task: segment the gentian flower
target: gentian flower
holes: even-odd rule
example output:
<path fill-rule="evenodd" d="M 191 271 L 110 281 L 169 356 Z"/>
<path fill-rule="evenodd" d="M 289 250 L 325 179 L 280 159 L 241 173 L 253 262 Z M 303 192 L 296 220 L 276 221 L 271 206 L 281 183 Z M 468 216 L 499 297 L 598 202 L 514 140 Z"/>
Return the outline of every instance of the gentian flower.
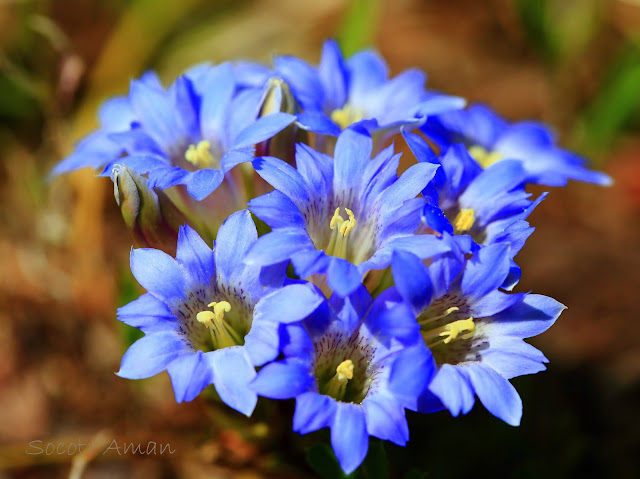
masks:
<path fill-rule="evenodd" d="M 420 222 L 420 212 L 425 199 L 415 196 L 427 185 L 438 167 L 427 162 L 413 165 L 398 178 L 396 174 L 400 155 L 393 155 L 393 146 L 388 147 L 371 160 L 372 137 L 347 128 L 338 138 L 333 159 L 302 144 L 297 145 L 296 163 L 297 169 L 276 158 L 266 157 L 256 159 L 253 164 L 258 174 L 274 187 L 275 191 L 251 200 L 248 205 L 252 212 L 274 230 L 260 238 L 248 254 L 247 261 L 253 264 L 269 265 L 291 260 L 296 273 L 301 279 L 325 273 L 329 288 L 344 297 L 357 289 L 367 271 L 386 268 L 390 264 L 392 252 L 396 249 L 410 250 L 423 259 L 444 251 L 449 248 L 434 235 L 413 235 Z"/>
<path fill-rule="evenodd" d="M 253 314 L 256 304 L 269 290 L 260 285 L 261 272 L 259 268 L 245 265 L 242 260 L 246 250 L 256 241 L 257 233 L 249 212 L 245 210 L 235 213 L 221 225 L 213 252 L 194 230 L 186 226 L 180 229 L 175 259 L 161 251 L 153 249 L 133 249 L 131 255 L 131 268 L 134 276 L 147 291 L 138 299 L 118 309 L 118 320 L 142 330 L 146 335 L 134 343 L 124 355 L 118 376 L 131 379 L 147 378 L 166 370 L 171 378 L 176 401 L 191 401 L 207 386 L 213 384 L 222 401 L 245 415 L 251 415 L 258 397 L 247 385 L 256 375 L 254 366 L 261 362 L 255 358 L 266 346 L 252 347 L 248 338 L 251 334 Z M 263 273 L 262 280 L 279 287 L 282 283 L 282 275 Z"/>
<path fill-rule="evenodd" d="M 392 270 L 398 294 L 412 305 L 424 342 L 431 350 L 437 365 L 437 371 L 422 399 L 419 410 L 426 412 L 446 408 L 455 416 L 468 413 L 474 405 L 476 394 L 489 412 L 511 425 L 519 425 L 522 413 L 522 401 L 509 380 L 518 376 L 536 373 L 545 369 L 546 358 L 541 352 L 522 340 L 542 333 L 553 324 L 565 307 L 552 298 L 534 294 L 508 294 L 498 290 L 509 274 L 509 253 L 507 244 L 495 244 L 482 248 L 469 259 L 462 256 L 434 260 L 429 268 L 418 258 L 404 251 L 394 254 Z"/>
<path fill-rule="evenodd" d="M 282 359 L 265 365 L 252 382 L 252 386 L 260 395 L 275 399 L 296 398 L 296 406 L 293 422 L 294 431 L 304 434 L 326 427 L 331 428 L 331 444 L 342 467 L 347 474 L 358 467 L 367 454 L 369 435 L 404 446 L 408 440 L 409 434 L 404 408 L 416 410 L 418 397 L 434 371 L 433 359 L 420 339 L 418 325 L 406 303 L 386 300 L 384 294 L 373 300 L 362 286 L 353 296 L 342 300 L 335 296 L 329 301 L 311 284 L 294 284 L 281 289 L 263 300 L 262 314 L 254 321 L 266 330 L 271 323 L 273 332 L 280 325 Z M 280 305 L 289 301 L 292 296 L 317 308 L 306 317 L 282 315 Z"/>
<path fill-rule="evenodd" d="M 109 175 L 114 164 L 125 164 L 140 174 L 148 174 L 149 186 L 163 189 L 184 184 L 188 193 L 197 200 L 204 199 L 221 184 L 227 172 L 234 166 L 253 158 L 253 145 L 269 139 L 295 120 L 294 116 L 279 112 L 257 119 L 264 93 L 262 88 L 244 87 L 230 62 L 211 67 L 201 66 L 180 77 L 168 89 L 164 89 L 153 75 L 132 81 L 128 97 L 117 98 L 107 103 L 101 111 L 102 128 L 79 145 L 77 151 L 54 168 L 53 175 L 88 166 L 96 168 L 105 166 L 103 174 Z"/>
<path fill-rule="evenodd" d="M 361 51 L 345 61 L 337 44 L 333 41 L 325 41 L 320 63 L 316 68 L 295 57 L 281 56 L 274 60 L 275 70 L 291 87 L 304 111 L 298 117 L 298 123 L 304 128 L 314 132 L 336 136 L 345 128 L 356 123 L 365 125 L 372 133 L 381 130 L 387 133 L 399 131 L 402 125 L 415 127 L 423 122 L 425 116 L 464 107 L 466 102 L 461 98 L 426 92 L 424 87 L 427 75 L 416 69 L 407 70 L 390 80 L 386 62 L 374 51 Z"/>
<path fill-rule="evenodd" d="M 419 162 L 433 163 L 440 166 L 431 182 L 423 192 L 426 201 L 422 214 L 424 225 L 434 232 L 454 234 L 458 244 L 466 253 L 476 252 L 480 245 L 509 243 L 512 259 L 521 249 L 534 230 L 525 219 L 548 194 L 544 193 L 534 200 L 530 200 L 531 195 L 524 190 L 524 183 L 528 176 L 520 161 L 514 160 L 503 160 L 484 169 L 476 163 L 462 144 L 451 145 L 438 157 L 422 138 L 412 133 L 404 132 L 404 138 Z M 511 272 L 507 286 L 513 287 L 520 276 L 520 268 L 511 260 Z"/>
<path fill-rule="evenodd" d="M 539 122 L 525 121 L 510 124 L 484 105 L 473 105 L 467 109 L 451 111 L 429 118 L 423 127 L 423 132 L 443 148 L 454 143 L 464 143 L 468 148 L 471 155 L 481 167 L 485 168 L 505 159 L 519 160 L 527 173 L 527 182 L 551 186 L 563 186 L 571 179 L 607 186 L 613 183 L 611 178 L 603 173 L 587 169 L 585 160 L 572 152 L 559 148 L 555 136 L 548 127 Z"/>

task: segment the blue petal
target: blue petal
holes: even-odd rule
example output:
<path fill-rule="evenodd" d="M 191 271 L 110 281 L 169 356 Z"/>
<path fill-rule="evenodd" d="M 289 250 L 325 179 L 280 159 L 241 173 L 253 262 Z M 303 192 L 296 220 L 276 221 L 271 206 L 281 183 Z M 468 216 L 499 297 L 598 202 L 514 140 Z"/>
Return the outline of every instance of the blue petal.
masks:
<path fill-rule="evenodd" d="M 289 197 L 299 209 L 303 210 L 309 201 L 309 196 L 304 179 L 297 170 L 285 162 L 276 158 L 270 157 L 262 157 L 254 159 L 253 164 L 254 168 L 259 175 L 276 189 L 280 191 Z"/>
<path fill-rule="evenodd" d="M 297 114 L 297 123 L 300 128 L 317 133 L 333 136 L 338 136 L 341 131 L 340 127 L 338 126 L 323 113 L 318 111 L 307 111 Z"/>
<path fill-rule="evenodd" d="M 299 395 L 296 399 L 296 406 L 293 421 L 293 430 L 301 434 L 305 434 L 329 426 L 335 415 L 336 405 L 336 401 L 328 396 L 319 394 L 315 392 L 307 392 Z"/>
<path fill-rule="evenodd" d="M 507 294 L 497 290 L 495 290 L 490 292 L 478 300 L 471 302 L 469 309 L 469 314 L 476 318 L 483 318 L 492 316 L 505 310 L 520 302 L 524 299 L 525 293 Z"/>
<path fill-rule="evenodd" d="M 344 193 L 347 197 L 350 190 L 354 189 L 360 184 L 362 176 L 368 164 L 371 160 L 371 156 L 373 145 L 371 137 L 357 132 L 351 129 L 345 129 L 338 138 L 336 143 L 334 155 L 334 194 Z"/>
<path fill-rule="evenodd" d="M 347 100 L 347 73 L 343 58 L 339 47 L 334 40 L 329 40 L 324 42 L 321 60 L 318 68 L 318 72 L 325 92 L 324 107 L 330 111 L 343 106 Z"/>
<path fill-rule="evenodd" d="M 438 370 L 435 376 L 429 386 L 429 390 L 438 397 L 455 418 L 460 414 L 467 414 L 472 408 L 475 402 L 474 393 L 470 382 L 466 375 L 462 372 L 462 368 L 448 364 L 443 364 Z"/>
<path fill-rule="evenodd" d="M 256 324 L 261 321 L 267 321 L 286 324 L 303 320 L 319 307 L 326 300 L 311 283 L 304 283 L 302 284 L 292 284 L 278 290 L 262 298 L 255 307 L 253 314 L 254 318 L 253 320 Z"/>
<path fill-rule="evenodd" d="M 235 82 L 233 70 L 233 66 L 229 63 L 223 63 L 210 69 L 203 77 L 199 83 L 202 91 L 202 95 L 200 113 L 200 127 L 202 138 L 218 143 L 225 133 L 224 129 L 229 105 L 235 90 Z"/>
<path fill-rule="evenodd" d="M 184 298 L 184 292 L 187 288 L 184 271 L 172 257 L 161 251 L 148 248 L 142 249 L 132 249 L 130 257 L 130 264 L 132 273 L 142 287 L 159 299 L 167 303 Z"/>
<path fill-rule="evenodd" d="M 514 387 L 509 382 L 488 366 L 476 363 L 469 366 L 468 371 L 469 379 L 478 397 L 488 411 L 495 416 L 504 421 L 509 425 L 516 426 L 520 424 L 522 413 L 522 401 Z"/>
<path fill-rule="evenodd" d="M 358 270 L 358 268 L 345 259 L 334 257 L 331 256 L 327 273 L 327 280 L 329 285 L 335 293 L 341 296 L 347 296 L 357 289 L 362 284 L 362 275 Z"/>
<path fill-rule="evenodd" d="M 268 364 L 261 369 L 256 378 L 252 381 L 251 386 L 259 395 L 274 399 L 287 399 L 295 397 L 301 394 L 312 390 L 315 385 L 315 378 L 309 364 L 293 359 L 283 361 L 273 362 Z"/>
<path fill-rule="evenodd" d="M 233 214 L 220 226 L 214 248 L 215 263 L 220 281 L 228 285 L 238 279 L 244 273 L 245 269 L 244 257 L 251 246 L 255 243 L 258 236 L 255 225 L 248 210 L 242 210 Z M 256 275 L 260 272 L 256 269 Z"/>
<path fill-rule="evenodd" d="M 278 73 L 281 74 L 290 86 L 294 94 L 305 110 L 318 110 L 322 108 L 323 87 L 315 69 L 303 61 L 295 57 L 287 56 L 282 56 L 274 58 L 274 66 Z"/>
<path fill-rule="evenodd" d="M 501 286 L 509 273 L 510 266 L 509 249 L 508 245 L 503 243 L 484 247 L 468 261 L 462 277 L 461 290 L 465 295 L 473 299 L 478 299 Z"/>
<path fill-rule="evenodd" d="M 409 439 L 409 428 L 405 416 L 404 409 L 396 402 L 395 398 L 381 394 L 377 394 L 370 398 L 366 398 L 363 402 L 366 418 L 366 425 L 368 434 L 383 440 L 387 440 L 404 447 Z"/>
<path fill-rule="evenodd" d="M 392 271 L 394 282 L 401 296 L 410 303 L 415 312 L 421 312 L 430 304 L 433 292 L 433 288 L 427 267 L 420 259 L 411 253 L 401 251 L 397 251 L 393 253 L 392 262 Z"/>
<path fill-rule="evenodd" d="M 147 335 L 135 342 L 127 351 L 123 356 L 120 369 L 116 374 L 121 377 L 131 379 L 142 379 L 151 377 L 166 369 L 171 362 L 186 354 L 192 354 L 193 350 L 184 337 L 175 332 L 166 331 Z"/>
<path fill-rule="evenodd" d="M 392 364 L 388 386 L 395 396 L 402 399 L 403 406 L 412 410 L 417 410 L 419 397 L 434 376 L 436 369 L 435 362 L 429 350 L 422 340 L 414 346 L 405 348 L 398 353 Z"/>
<path fill-rule="evenodd" d="M 252 148 L 246 147 L 248 148 L 237 149 L 231 150 L 226 152 L 223 156 L 221 160 L 221 168 L 223 172 L 227 172 L 237 165 L 243 163 L 253 161 L 254 157 L 255 150 Z"/>
<path fill-rule="evenodd" d="M 348 60 L 347 65 L 350 74 L 349 103 L 358 106 L 365 106 L 369 98 L 373 91 L 385 82 L 388 76 L 388 69 L 386 63 L 378 53 L 374 51 L 363 51 L 355 54 Z"/>
<path fill-rule="evenodd" d="M 102 129 L 113 132 L 126 130 L 130 127 L 131 123 L 135 121 L 135 116 L 128 98 L 124 96 L 120 96 L 109 99 L 100 106 L 98 113 Z"/>
<path fill-rule="evenodd" d="M 176 330 L 179 326 L 177 319 L 170 311 L 167 305 L 149 293 L 146 293 L 135 300 L 117 309 L 118 320 L 130 326 L 138 328 L 147 333 L 170 330 Z"/>
<path fill-rule="evenodd" d="M 544 363 L 548 362 L 547 358 L 537 349 L 525 342 L 521 339 L 508 336 L 493 336 L 491 340 L 490 348 L 482 353 L 482 362 L 493 369 L 499 374 L 506 379 L 510 379 L 519 376 L 537 373 L 546 369 Z"/>
<path fill-rule="evenodd" d="M 123 150 L 121 146 L 113 142 L 104 131 L 98 130 L 78 143 L 74 152 L 59 163 L 52 169 L 48 176 L 51 179 L 61 174 L 81 168 L 90 167 L 96 169 L 119 157 Z"/>
<path fill-rule="evenodd" d="M 196 353 L 183 356 L 173 361 L 167 368 L 173 386 L 176 402 L 191 401 L 197 397 L 203 389 L 212 383 L 212 376 L 209 364 L 207 362 L 202 351 L 197 351 Z"/>
<path fill-rule="evenodd" d="M 233 346 L 214 351 L 205 355 L 213 372 L 214 385 L 218 394 L 222 401 L 232 408 L 247 416 L 251 415 L 257 402 L 257 394 L 251 389 L 249 385 L 256 375 L 255 369 L 250 362 L 245 350 L 240 346 Z"/>
<path fill-rule="evenodd" d="M 337 411 L 331 429 L 331 443 L 336 456 L 342 468 L 347 475 L 353 472 L 362 462 L 366 456 L 368 448 L 368 437 L 366 426 L 365 414 L 362 406 L 350 403 L 345 403 L 341 402 L 337 404 Z"/>
<path fill-rule="evenodd" d="M 296 166 L 298 171 L 307 183 L 309 188 L 316 196 L 321 197 L 330 194 L 333 177 L 333 159 L 329 156 L 318 152 L 303 143 L 296 144 Z"/>
<path fill-rule="evenodd" d="M 516 336 L 523 338 L 532 337 L 542 333 L 552 326 L 555 321 L 566 307 L 552 298 L 541 295 L 533 294 L 529 294 L 522 302 L 495 316 L 491 327 L 499 330 L 499 334 L 504 335 Z"/>
<path fill-rule="evenodd" d="M 306 221 L 294 203 L 282 192 L 276 190 L 248 201 L 248 207 L 253 214 L 272 228 L 277 229 L 289 227 L 304 230 L 306 227 Z"/>
<path fill-rule="evenodd" d="M 416 108 L 418 116 L 428 116 L 441 114 L 449 111 L 462 109 L 466 106 L 466 101 L 464 98 L 440 94 L 432 95 L 427 99 L 423 100 Z"/>
<path fill-rule="evenodd" d="M 306 250 L 316 250 L 312 242 L 307 233 L 304 229 L 294 228 L 283 228 L 276 229 L 259 238 L 249 251 L 244 260 L 247 264 L 264 265 L 277 264 L 289 259 L 301 251 Z"/>
<path fill-rule="evenodd" d="M 276 112 L 258 119 L 249 126 L 239 133 L 233 144 L 233 149 L 249 147 L 269 139 L 292 123 L 296 118 L 295 116 L 281 112 Z"/>
<path fill-rule="evenodd" d="M 215 279 L 215 270 L 214 255 L 213 251 L 198 234 L 197 232 L 187 225 L 183 225 L 179 230 L 176 256 L 176 260 L 183 265 L 187 273 L 195 284 L 208 285 Z"/>
<path fill-rule="evenodd" d="M 181 137 L 184 133 L 181 130 L 176 119 L 176 111 L 167 93 L 155 87 L 152 87 L 134 79 L 131 83 L 129 96 L 132 107 L 144 128 L 152 139 L 166 151 L 170 151 L 172 147 L 179 144 Z"/>
<path fill-rule="evenodd" d="M 244 346 L 252 364 L 255 366 L 261 366 L 276 359 L 279 353 L 279 344 L 280 340 L 279 331 L 279 324 L 271 321 L 263 320 L 256 320 L 254 310 L 254 316 L 250 331 L 244 338 Z"/>
<path fill-rule="evenodd" d="M 430 163 L 419 163 L 412 166 L 404 172 L 396 182 L 395 182 L 381 194 L 378 201 L 383 207 L 385 212 L 398 207 L 407 200 L 413 198 L 422 191 L 434 176 L 438 166 Z"/>
<path fill-rule="evenodd" d="M 222 171 L 215 169 L 204 169 L 193 172 L 183 180 L 182 184 L 186 184 L 187 192 L 195 199 L 199 201 L 204 199 L 216 189 L 221 184 L 224 179 Z"/>

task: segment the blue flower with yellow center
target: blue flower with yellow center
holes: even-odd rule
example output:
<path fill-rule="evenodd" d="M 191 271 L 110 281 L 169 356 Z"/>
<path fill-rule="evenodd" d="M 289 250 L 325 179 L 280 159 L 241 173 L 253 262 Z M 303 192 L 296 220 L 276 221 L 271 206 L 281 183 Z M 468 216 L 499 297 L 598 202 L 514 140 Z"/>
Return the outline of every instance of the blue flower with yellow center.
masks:
<path fill-rule="evenodd" d="M 418 69 L 407 70 L 390 80 L 386 62 L 375 51 L 361 51 L 345 61 L 337 44 L 333 41 L 327 41 L 324 45 L 321 59 L 317 68 L 295 57 L 287 56 L 277 57 L 274 61 L 276 71 L 289 85 L 304 110 L 298 117 L 298 122 L 303 128 L 319 133 L 336 136 L 345 128 L 353 124 L 364 124 L 371 132 L 383 130 L 389 133 L 396 131 L 403 125 L 416 127 L 423 122 L 425 116 L 464 107 L 466 101 L 460 98 L 425 92 L 426 75 Z"/>
<path fill-rule="evenodd" d="M 358 467 L 367 454 L 369 435 L 404 446 L 410 437 L 404 409 L 416 410 L 418 398 L 434 371 L 433 358 L 420 339 L 418 326 L 408 305 L 401 301 L 389 300 L 384 294 L 373 300 L 362 286 L 349 298 L 326 300 L 320 291 L 309 284 L 296 284 L 284 287 L 263 300 L 261 315 L 255 319 L 256 326 L 266 330 L 279 331 L 282 359 L 265 365 L 252 382 L 252 387 L 262 396 L 277 399 L 296 398 L 296 406 L 293 422 L 294 431 L 304 434 L 326 427 L 331 428 L 331 442 L 337 458 L 346 473 L 350 473 Z M 307 303 L 316 309 L 305 317 L 282 315 L 281 304 L 291 302 L 291 298 L 297 298 L 297 304 Z"/>
<path fill-rule="evenodd" d="M 483 169 L 472 158 L 463 144 L 455 144 L 448 147 L 438 157 L 426 142 L 416 134 L 404 132 L 404 137 L 418 161 L 440 165 L 433 180 L 423 192 L 426 202 L 422 214 L 424 225 L 430 230 L 440 233 L 454 234 L 459 246 L 467 253 L 476 252 L 481 245 L 509 243 L 512 258 L 521 250 L 534 228 L 525 220 L 548 193 L 544 193 L 534 200 L 530 199 L 531 195 L 523 188 L 528 175 L 521 162 L 514 160 L 504 160 Z M 512 286 L 520 276 L 520 268 L 512 261 L 509 282 Z"/>
<path fill-rule="evenodd" d="M 369 270 L 384 269 L 390 264 L 392 252 L 397 249 L 409 250 L 423 259 L 447 250 L 448 246 L 434 235 L 413 235 L 420 222 L 420 212 L 425 202 L 424 198 L 417 196 L 435 174 L 437 166 L 429 163 L 420 163 L 412 166 L 398 178 L 396 173 L 400 155 L 393 153 L 393 146 L 388 147 L 372 159 L 372 137 L 347 128 L 338 138 L 333 159 L 302 144 L 297 145 L 296 169 L 279 159 L 268 157 L 259 158 L 254 161 L 254 167 L 258 174 L 274 187 L 275 191 L 251 200 L 248 205 L 252 212 L 274 230 L 260 238 L 248 254 L 247 261 L 254 264 L 269 265 L 291 260 L 296 273 L 301 278 L 305 279 L 318 274 L 326 274 L 329 288 L 344 297 L 355 290 Z"/>
<path fill-rule="evenodd" d="M 565 307 L 551 298 L 534 294 L 508 294 L 499 290 L 509 274 L 510 256 L 507 244 L 495 244 L 482 248 L 469 259 L 461 254 L 435 259 L 428 268 L 419 258 L 404 251 L 394 254 L 392 268 L 397 294 L 412 305 L 424 343 L 430 348 L 437 365 L 437 372 L 421 400 L 420 409 L 424 413 L 446 408 L 455 416 L 468 413 L 474 405 L 476 394 L 489 412 L 511 425 L 519 425 L 522 413 L 522 401 L 509 380 L 518 376 L 536 373 L 545 369 L 546 358 L 541 352 L 523 340 L 543 332 L 553 324 Z"/>
<path fill-rule="evenodd" d="M 176 258 L 156 249 L 133 249 L 131 255 L 131 268 L 134 276 L 148 293 L 118 309 L 118 320 L 143 331 L 146 335 L 134 343 L 124 355 L 118 376 L 131 379 L 148 378 L 166 370 L 171 378 L 177 402 L 193 400 L 207 385 L 213 384 L 220 398 L 231 407 L 247 415 L 251 415 L 257 400 L 256 393 L 247 386 L 255 376 L 255 366 L 263 364 L 263 356 L 277 346 L 277 338 L 273 346 L 253 339 L 252 327 L 254 310 L 262 297 L 271 290 L 264 287 L 272 284 L 275 288 L 282 285 L 283 275 L 274 269 L 262 271 L 258 268 L 245 265 L 242 260 L 245 252 L 256 241 L 257 233 L 249 212 L 245 210 L 232 215 L 221 225 L 213 251 L 189 226 L 182 227 L 179 233 Z"/>
<path fill-rule="evenodd" d="M 607 186 L 612 184 L 611 178 L 606 174 L 588 169 L 585 159 L 571 152 L 558 147 L 556 137 L 549 128 L 542 123 L 530 121 L 509 123 L 486 106 L 478 104 L 465 109 L 451 111 L 429 118 L 423 127 L 424 133 L 437 143 L 442 149 L 454 143 L 464 143 L 468 148 L 471 155 L 480 167 L 485 168 L 507 159 L 519 161 L 527 173 L 526 182 L 552 186 L 565 186 L 568 180 L 582 181 Z"/>
<path fill-rule="evenodd" d="M 129 95 L 111 100 L 101 110 L 102 128 L 79 144 L 77 150 L 54 168 L 52 174 L 56 175 L 82 167 L 104 168 L 104 174 L 110 174 L 114 163 L 123 164 L 142 174 L 148 174 L 149 186 L 164 189 L 178 185 L 185 185 L 188 193 L 197 200 L 205 198 L 221 184 L 229 170 L 239 163 L 252 160 L 254 152 L 253 146 L 270 138 L 295 120 L 293 115 L 277 112 L 258 119 L 264 88 L 244 86 L 267 77 L 263 74 L 242 74 L 230 62 L 212 66 L 202 65 L 181 76 L 166 90 L 153 74 L 131 82 Z"/>

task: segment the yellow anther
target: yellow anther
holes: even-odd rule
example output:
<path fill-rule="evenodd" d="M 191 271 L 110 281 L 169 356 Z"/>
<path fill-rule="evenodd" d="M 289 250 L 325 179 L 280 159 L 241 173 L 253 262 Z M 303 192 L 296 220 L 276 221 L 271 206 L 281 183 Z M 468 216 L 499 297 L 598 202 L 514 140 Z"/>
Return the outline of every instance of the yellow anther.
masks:
<path fill-rule="evenodd" d="M 224 313 L 231 311 L 231 305 L 226 301 L 222 301 L 218 302 L 212 302 L 208 304 L 208 307 L 213 307 L 216 319 L 221 320 L 224 318 Z"/>
<path fill-rule="evenodd" d="M 185 159 L 198 168 L 210 168 L 214 166 L 215 160 L 210 151 L 211 146 L 210 141 L 204 140 L 195 145 L 191 144 L 185 153 Z"/>
<path fill-rule="evenodd" d="M 240 344 L 241 344 L 241 338 L 235 330 L 224 319 L 225 312 L 231 311 L 231 305 L 227 301 L 211 302 L 207 307 L 212 307 L 214 311 L 202 311 L 196 314 L 196 320 L 210 329 L 212 343 L 215 349 L 219 349 Z"/>
<path fill-rule="evenodd" d="M 338 365 L 336 369 L 336 373 L 338 378 L 338 380 L 342 381 L 347 380 L 351 380 L 353 377 L 354 365 L 351 359 L 347 359 Z"/>
<path fill-rule="evenodd" d="M 453 225 L 455 233 L 460 233 L 465 232 L 470 230 L 474 224 L 475 220 L 475 214 L 473 209 L 461 209 L 459 213 L 456 216 L 453 222 Z"/>
<path fill-rule="evenodd" d="M 478 145 L 472 145 L 468 150 L 469 153 L 483 168 L 487 168 L 493 164 L 505 158 L 503 155 L 497 151 L 492 151 L 490 152 Z"/>
<path fill-rule="evenodd" d="M 345 129 L 352 124 L 358 122 L 364 118 L 364 112 L 360 109 L 350 106 L 352 105 L 347 104 L 343 108 L 334 110 L 331 114 L 331 120 L 341 127 L 341 129 Z"/>
<path fill-rule="evenodd" d="M 345 221 L 339 213 L 340 209 L 338 206 L 335 211 L 333 216 L 330 222 L 330 227 L 333 231 L 338 226 L 338 231 L 341 236 L 346 237 L 355 227 L 357 222 L 353 213 L 351 209 L 345 208 L 347 214 L 349 219 Z"/>
<path fill-rule="evenodd" d="M 472 317 L 454 322 L 444 326 L 444 331 L 440 332 L 439 336 L 445 337 L 444 343 L 447 344 L 456 339 L 470 339 L 474 335 L 475 329 L 475 324 Z"/>
<path fill-rule="evenodd" d="M 338 400 L 342 400 L 344 398 L 349 380 L 353 379 L 354 368 L 354 364 L 351 359 L 347 359 L 339 364 L 336 369 L 336 374 L 329 380 L 324 389 L 324 394 L 328 395 Z"/>

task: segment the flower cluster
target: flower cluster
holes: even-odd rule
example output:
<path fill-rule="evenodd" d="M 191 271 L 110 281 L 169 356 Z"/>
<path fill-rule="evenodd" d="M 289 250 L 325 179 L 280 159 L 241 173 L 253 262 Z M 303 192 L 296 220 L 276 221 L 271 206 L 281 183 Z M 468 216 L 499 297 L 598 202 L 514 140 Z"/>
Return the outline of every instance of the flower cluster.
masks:
<path fill-rule="evenodd" d="M 409 439 L 406 409 L 424 413 L 447 409 L 453 416 L 469 413 L 477 398 L 490 413 L 513 426 L 520 424 L 523 403 L 509 379 L 545 370 L 546 356 L 523 340 L 542 333 L 556 321 L 565 306 L 546 296 L 511 292 L 522 274 L 514 258 L 533 231 L 526 218 L 547 194 L 532 198 L 525 188 L 530 183 L 560 187 L 570 179 L 609 185 L 609 176 L 586 169 L 585 161 L 559 147 L 546 126 L 531 122 L 510 124 L 485 107 L 425 88 L 425 74 L 411 69 L 390 79 L 385 62 L 373 51 L 363 51 L 345 60 L 335 42 L 327 41 L 318 66 L 288 56 L 276 57 L 272 67 L 248 63 L 195 66 L 166 89 L 152 72 L 132 82 L 129 94 L 106 101 L 100 112 L 101 128 L 79 143 L 75 151 L 54 168 L 53 175 L 89 166 L 112 178 L 119 206 L 142 248 L 131 250 L 131 271 L 146 293 L 118 310 L 119 320 L 145 333 L 124 355 L 118 376 L 131 379 L 147 378 L 167 370 L 178 402 L 192 400 L 211 385 L 221 401 L 249 417 L 261 396 L 278 400 L 296 398 L 293 430 L 302 434 L 328 427 L 336 456 L 346 474 L 356 469 L 366 457 L 370 435 L 403 446 Z M 400 156 L 393 141 L 406 143 L 410 166 L 399 175 Z"/>

